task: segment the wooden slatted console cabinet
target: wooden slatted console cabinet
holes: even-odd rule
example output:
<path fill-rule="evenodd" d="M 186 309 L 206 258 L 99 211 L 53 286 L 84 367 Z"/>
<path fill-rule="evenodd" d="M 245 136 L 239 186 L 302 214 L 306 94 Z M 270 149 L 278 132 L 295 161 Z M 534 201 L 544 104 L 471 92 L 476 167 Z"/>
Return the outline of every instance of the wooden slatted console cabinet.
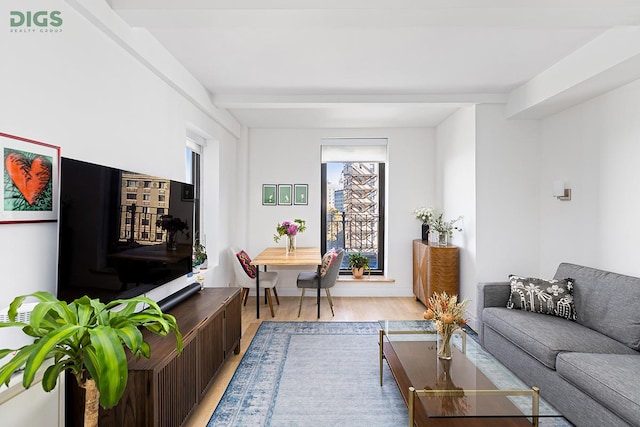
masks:
<path fill-rule="evenodd" d="M 175 339 L 172 334 L 162 337 L 145 332 L 145 336 L 151 347 L 151 359 L 130 357 L 128 382 L 123 396 L 117 406 L 108 410 L 100 409 L 99 425 L 119 427 L 179 427 L 196 406 L 227 357 L 233 352 L 238 355 L 240 348 L 241 326 L 241 309 L 240 288 L 205 288 L 167 312 L 175 316 L 184 341 L 184 352 L 179 355 L 175 348 Z M 67 426 L 83 426 L 84 391 L 77 386 L 74 378 L 67 376 Z"/>
<path fill-rule="evenodd" d="M 417 240 L 413 240 L 413 290 L 415 297 L 426 305 L 433 293 L 437 293 L 446 292 L 450 295 L 459 295 L 459 251 L 458 247 L 450 245 L 445 247 L 433 245 L 429 245 L 427 241 Z"/>

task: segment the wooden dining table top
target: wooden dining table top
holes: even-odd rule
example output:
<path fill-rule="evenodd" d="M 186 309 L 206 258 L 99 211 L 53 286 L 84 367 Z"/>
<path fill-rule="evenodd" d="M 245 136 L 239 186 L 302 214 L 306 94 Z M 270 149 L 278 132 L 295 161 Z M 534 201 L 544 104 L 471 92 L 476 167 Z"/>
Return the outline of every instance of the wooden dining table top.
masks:
<path fill-rule="evenodd" d="M 268 247 L 259 254 L 252 260 L 251 264 L 256 266 L 261 265 L 277 266 L 278 265 L 298 266 L 321 265 L 322 261 L 322 256 L 319 247 L 297 247 L 294 253 L 290 254 L 287 254 L 284 247 Z"/>

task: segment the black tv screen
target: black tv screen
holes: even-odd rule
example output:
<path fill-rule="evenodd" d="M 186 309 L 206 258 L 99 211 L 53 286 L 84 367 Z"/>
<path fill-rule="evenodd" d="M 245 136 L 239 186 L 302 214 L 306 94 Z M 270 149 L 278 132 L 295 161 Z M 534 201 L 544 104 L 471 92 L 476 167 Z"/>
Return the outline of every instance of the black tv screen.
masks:
<path fill-rule="evenodd" d="M 60 171 L 60 213 L 58 233 L 58 269 L 57 292 L 59 299 L 69 301 L 84 295 L 106 302 L 119 298 L 126 298 L 139 295 L 187 274 L 192 271 L 192 227 L 194 215 L 193 185 L 168 179 L 75 160 L 62 157 Z M 186 229 L 176 233 L 177 246 L 170 248 L 167 242 L 168 230 L 162 227 L 168 223 L 186 223 Z"/>

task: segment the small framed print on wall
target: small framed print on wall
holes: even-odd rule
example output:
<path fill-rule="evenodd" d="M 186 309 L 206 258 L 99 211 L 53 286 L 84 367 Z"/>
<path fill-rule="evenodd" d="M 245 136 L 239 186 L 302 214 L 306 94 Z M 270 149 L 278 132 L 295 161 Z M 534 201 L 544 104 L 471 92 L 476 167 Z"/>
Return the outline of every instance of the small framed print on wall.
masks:
<path fill-rule="evenodd" d="M 294 205 L 308 205 L 308 184 L 294 184 Z"/>
<path fill-rule="evenodd" d="M 3 203 L 0 207 L 0 223 L 39 222 L 46 222 L 57 221 L 58 211 L 58 204 L 60 148 L 52 145 L 11 135 L 0 133 L 0 153 L 2 157 L 2 185 L 0 189 L 0 199 Z"/>
<path fill-rule="evenodd" d="M 262 205 L 269 206 L 277 206 L 277 186 L 274 184 L 263 184 L 262 189 Z"/>
<path fill-rule="evenodd" d="M 292 205 L 292 184 L 279 184 L 278 187 L 278 205 Z"/>

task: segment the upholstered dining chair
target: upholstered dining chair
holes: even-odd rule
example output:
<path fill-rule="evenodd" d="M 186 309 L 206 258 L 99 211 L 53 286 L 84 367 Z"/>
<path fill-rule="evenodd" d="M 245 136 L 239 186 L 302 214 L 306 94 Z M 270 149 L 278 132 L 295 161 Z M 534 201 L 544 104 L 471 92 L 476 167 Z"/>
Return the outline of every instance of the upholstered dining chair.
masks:
<path fill-rule="evenodd" d="M 241 298 L 245 306 L 250 289 L 255 289 L 256 283 L 256 277 L 257 267 L 251 264 L 251 259 L 246 252 L 235 247 L 229 247 L 229 254 L 232 260 L 235 276 L 235 285 L 242 288 L 242 293 Z M 260 272 L 259 283 L 260 290 L 264 290 L 265 294 L 272 316 L 275 317 L 271 293 L 272 289 L 277 303 L 279 306 L 279 300 L 276 288 L 278 280 L 278 272 Z M 255 297 L 260 298 L 259 294 Z"/>
<path fill-rule="evenodd" d="M 335 315 L 334 312 L 330 288 L 334 286 L 337 280 L 344 254 L 342 248 L 336 251 L 332 249 L 323 255 L 320 275 L 322 279 L 320 283 L 321 289 L 324 289 L 333 315 Z M 317 289 L 319 277 L 317 272 L 302 272 L 298 274 L 297 283 L 297 287 L 302 290 L 299 308 L 298 317 L 300 317 L 302 305 L 306 289 Z"/>

